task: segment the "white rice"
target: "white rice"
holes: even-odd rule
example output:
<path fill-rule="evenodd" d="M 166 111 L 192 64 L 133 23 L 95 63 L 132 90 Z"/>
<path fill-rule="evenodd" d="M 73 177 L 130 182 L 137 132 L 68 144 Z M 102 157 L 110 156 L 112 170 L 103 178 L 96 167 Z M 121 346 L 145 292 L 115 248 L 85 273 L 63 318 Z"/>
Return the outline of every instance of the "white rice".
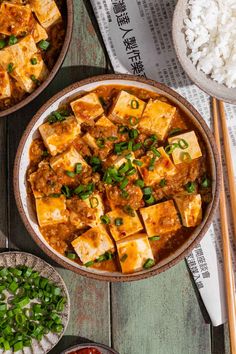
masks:
<path fill-rule="evenodd" d="M 185 32 L 187 44 L 189 51 L 189 56 L 191 60 L 198 69 L 209 75 L 212 79 L 231 88 L 236 88 L 236 0 L 188 0 L 188 17 L 185 21 Z"/>

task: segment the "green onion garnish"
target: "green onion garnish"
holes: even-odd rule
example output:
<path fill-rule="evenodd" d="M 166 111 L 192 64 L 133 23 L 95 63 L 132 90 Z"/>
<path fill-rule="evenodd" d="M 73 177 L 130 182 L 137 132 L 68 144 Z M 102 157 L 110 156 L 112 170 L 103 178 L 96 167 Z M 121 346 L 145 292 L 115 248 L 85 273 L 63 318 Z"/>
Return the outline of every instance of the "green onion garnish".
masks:
<path fill-rule="evenodd" d="M 82 164 L 80 163 L 76 163 L 75 168 L 75 174 L 80 174 L 82 171 Z"/>
<path fill-rule="evenodd" d="M 105 139 L 103 138 L 98 138 L 97 140 L 96 138 L 96 143 L 99 148 L 104 148 L 105 146 Z"/>
<path fill-rule="evenodd" d="M 145 187 L 144 186 L 144 181 L 140 179 L 139 179 L 135 181 L 135 185 L 141 188 Z"/>
<path fill-rule="evenodd" d="M 119 174 L 123 174 L 127 172 L 129 169 L 129 164 L 127 163 L 123 163 L 119 168 L 118 170 Z"/>
<path fill-rule="evenodd" d="M 138 166 L 142 166 L 143 164 L 143 162 L 139 160 L 134 159 L 133 161 L 133 165 L 134 164 Z"/>
<path fill-rule="evenodd" d="M 132 151 L 133 143 L 134 142 L 130 141 L 128 143 L 128 150 L 131 151 Z"/>
<path fill-rule="evenodd" d="M 201 184 L 201 185 L 203 188 L 207 188 L 210 187 L 211 183 L 211 182 L 206 176 L 202 179 Z"/>
<path fill-rule="evenodd" d="M 168 155 L 172 154 L 175 149 L 179 147 L 180 146 L 176 143 L 174 143 L 172 144 L 168 145 L 165 147 L 165 151 Z"/>
<path fill-rule="evenodd" d="M 150 171 L 154 171 L 155 166 L 156 156 L 154 156 L 154 157 L 150 159 L 150 163 L 148 169 Z"/>
<path fill-rule="evenodd" d="M 135 168 L 133 166 L 126 174 L 126 176 L 132 176 L 133 175 L 137 172 Z"/>
<path fill-rule="evenodd" d="M 89 201 L 90 201 L 90 204 L 91 208 L 97 208 L 99 204 L 99 201 L 97 197 L 91 197 Z"/>
<path fill-rule="evenodd" d="M 128 257 L 128 255 L 127 254 L 123 254 L 121 258 L 120 257 L 120 262 L 123 262 L 121 263 L 125 262 L 125 261 Z"/>
<path fill-rule="evenodd" d="M 186 189 L 188 193 L 191 193 L 195 192 L 196 188 L 195 183 L 193 182 L 189 182 L 185 185 L 185 189 Z"/>
<path fill-rule="evenodd" d="M 116 226 L 120 226 L 123 225 L 123 219 L 121 218 L 116 218 L 114 221 L 114 222 Z"/>
<path fill-rule="evenodd" d="M 138 109 L 139 107 L 139 102 L 137 100 L 133 99 L 131 101 L 131 108 L 134 109 Z"/>
<path fill-rule="evenodd" d="M 171 130 L 168 135 L 170 137 L 176 134 L 177 133 L 179 133 L 183 130 L 180 128 L 175 128 Z"/>
<path fill-rule="evenodd" d="M 150 187 L 144 187 L 143 190 L 143 194 L 146 195 L 151 195 L 152 193 L 152 188 Z"/>
<path fill-rule="evenodd" d="M 100 219 L 103 224 L 109 224 L 110 223 L 110 219 L 107 215 L 104 215 L 100 216 Z"/>
<path fill-rule="evenodd" d="M 78 257 L 77 256 L 74 252 L 67 252 L 66 255 L 67 258 L 73 260 L 74 260 Z"/>
<path fill-rule="evenodd" d="M 30 60 L 32 65 L 36 65 L 37 63 L 37 58 L 31 58 L 31 60 Z"/>
<path fill-rule="evenodd" d="M 46 51 L 50 45 L 50 43 L 49 42 L 45 40 L 41 40 L 38 45 L 42 50 Z"/>
<path fill-rule="evenodd" d="M 13 35 L 12 34 L 9 38 L 8 43 L 8 45 L 13 45 L 17 43 L 18 41 L 17 37 Z"/>
<path fill-rule="evenodd" d="M 150 242 L 151 241 L 155 241 L 160 239 L 160 236 L 151 236 L 153 237 L 149 237 Z"/>
<path fill-rule="evenodd" d="M 142 143 L 138 143 L 134 145 L 133 146 L 133 150 L 134 152 L 140 149 L 141 147 L 142 149 Z"/>
<path fill-rule="evenodd" d="M 6 45 L 6 43 L 4 39 L 0 39 L 0 49 L 3 49 Z"/>
<path fill-rule="evenodd" d="M 69 187 L 65 185 L 63 185 L 61 189 L 61 192 L 67 197 L 65 198 L 70 198 L 71 196 L 71 192 Z"/>
<path fill-rule="evenodd" d="M 65 173 L 68 177 L 73 178 L 75 177 L 75 173 L 71 171 L 67 170 L 66 169 Z"/>
<path fill-rule="evenodd" d="M 161 179 L 159 183 L 160 187 L 162 187 L 166 186 L 166 179 L 164 178 L 162 179 Z"/>
<path fill-rule="evenodd" d="M 121 197 L 124 199 L 128 199 L 129 198 L 129 194 L 126 190 L 122 190 L 121 193 Z"/>
<path fill-rule="evenodd" d="M 89 267 L 93 265 L 94 265 L 95 261 L 90 261 L 86 263 L 85 262 L 84 266 Z"/>
<path fill-rule="evenodd" d="M 160 158 L 161 157 L 161 153 L 154 147 L 152 147 L 151 150 L 156 157 Z"/>
<path fill-rule="evenodd" d="M 11 61 L 11 63 L 9 63 L 7 67 L 7 71 L 8 73 L 12 73 L 12 72 L 14 69 L 14 65 Z"/>
<path fill-rule="evenodd" d="M 132 126 L 134 126 L 138 124 L 139 120 L 137 117 L 135 117 L 131 116 L 129 119 L 129 124 Z"/>
<path fill-rule="evenodd" d="M 145 194 L 144 199 L 146 203 L 146 204 L 150 205 L 154 203 L 155 201 L 154 197 L 152 196 L 154 195 L 146 195 Z"/>
<path fill-rule="evenodd" d="M 126 178 L 121 182 L 120 187 L 121 190 L 125 189 L 129 182 L 130 181 Z"/>
<path fill-rule="evenodd" d="M 65 118 L 66 116 L 64 112 L 61 112 L 55 111 L 51 113 L 48 118 L 48 122 L 51 124 L 58 122 L 64 121 L 67 118 Z"/>
<path fill-rule="evenodd" d="M 152 147 L 153 146 L 157 143 L 157 139 L 158 140 L 156 135 L 151 135 L 149 138 L 145 139 L 144 144 L 145 147 L 148 148 Z"/>
<path fill-rule="evenodd" d="M 143 267 L 144 269 L 148 269 L 154 266 L 155 265 L 155 261 L 153 259 L 149 258 L 148 258 L 144 264 Z"/>
<path fill-rule="evenodd" d="M 135 217 L 135 212 L 133 208 L 129 205 L 127 205 L 123 207 L 123 211 L 127 214 L 133 217 Z"/>
<path fill-rule="evenodd" d="M 189 145 L 186 140 L 182 139 L 179 139 L 178 144 L 181 149 L 185 149 L 189 147 Z"/>
<path fill-rule="evenodd" d="M 129 137 L 132 139 L 136 139 L 138 137 L 139 133 L 137 129 L 131 129 L 129 132 Z"/>
<path fill-rule="evenodd" d="M 126 126 L 119 126 L 118 129 L 118 133 L 123 134 L 125 134 L 129 132 L 129 128 Z"/>

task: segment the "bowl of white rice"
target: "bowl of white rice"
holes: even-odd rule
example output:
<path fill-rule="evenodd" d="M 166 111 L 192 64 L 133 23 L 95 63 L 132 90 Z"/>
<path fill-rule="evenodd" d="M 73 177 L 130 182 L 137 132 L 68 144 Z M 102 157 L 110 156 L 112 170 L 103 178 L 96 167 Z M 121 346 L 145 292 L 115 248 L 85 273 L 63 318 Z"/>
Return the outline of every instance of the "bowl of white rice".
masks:
<path fill-rule="evenodd" d="M 172 26 L 174 44 L 177 56 L 183 68 L 192 81 L 203 90 L 210 95 L 226 102 L 236 104 L 236 0 L 179 0 L 176 6 L 173 19 L 173 28 Z"/>

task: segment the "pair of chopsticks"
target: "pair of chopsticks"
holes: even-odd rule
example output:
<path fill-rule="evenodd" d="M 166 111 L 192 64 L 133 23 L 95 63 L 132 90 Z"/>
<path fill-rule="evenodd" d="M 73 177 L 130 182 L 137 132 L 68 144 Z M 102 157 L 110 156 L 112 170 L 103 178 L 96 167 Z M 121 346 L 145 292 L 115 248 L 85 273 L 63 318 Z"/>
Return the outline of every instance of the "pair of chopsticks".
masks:
<path fill-rule="evenodd" d="M 232 260 L 229 233 L 226 205 L 226 198 L 224 184 L 223 182 L 220 197 L 220 207 L 221 229 L 222 238 L 223 256 L 224 264 L 225 286 L 225 290 L 227 302 L 228 318 L 229 329 L 230 337 L 231 353 L 236 354 L 236 301 L 234 277 Z M 235 242 L 236 240 L 236 187 L 234 177 L 233 165 L 231 155 L 229 139 L 226 121 L 226 117 L 224 107 L 224 103 L 213 98 L 213 109 L 214 127 L 215 137 L 220 156 L 221 165 L 222 165 L 221 156 L 221 146 L 219 128 L 219 123 L 221 122 L 223 136 L 225 157 L 228 176 L 230 196 L 230 200 L 233 218 L 234 234 Z M 222 183 L 223 181 L 223 172 L 222 174 Z"/>

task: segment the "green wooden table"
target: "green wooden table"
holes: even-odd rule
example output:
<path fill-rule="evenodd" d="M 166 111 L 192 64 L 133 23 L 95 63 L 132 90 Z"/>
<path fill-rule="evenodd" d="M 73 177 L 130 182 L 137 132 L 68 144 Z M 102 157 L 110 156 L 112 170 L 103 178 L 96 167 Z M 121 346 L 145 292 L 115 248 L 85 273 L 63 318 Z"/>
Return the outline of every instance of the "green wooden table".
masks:
<path fill-rule="evenodd" d="M 61 350 L 73 344 L 91 341 L 95 341 L 112 346 L 122 354 L 222 354 L 229 353 L 229 348 L 227 327 L 221 326 L 215 329 L 211 326 L 207 315 L 192 281 L 185 262 L 183 261 L 173 268 L 162 274 L 147 280 L 131 283 L 113 284 L 86 279 L 67 270 L 61 268 L 50 260 L 38 247 L 33 241 L 23 225 L 16 207 L 13 192 L 12 177 L 14 158 L 19 141 L 24 130 L 33 115 L 45 101 L 57 92 L 72 83 L 90 76 L 110 72 L 110 66 L 105 49 L 100 36 L 98 27 L 88 0 L 74 0 L 75 19 L 72 42 L 64 65 L 52 83 L 40 97 L 31 103 L 28 107 L 9 117 L 0 120 L 0 159 L 1 163 L 0 198 L 0 250 L 19 249 L 36 254 L 55 266 L 66 282 L 71 297 L 71 311 L 70 322 L 65 335 L 57 346 L 50 353 L 59 354 Z"/>

